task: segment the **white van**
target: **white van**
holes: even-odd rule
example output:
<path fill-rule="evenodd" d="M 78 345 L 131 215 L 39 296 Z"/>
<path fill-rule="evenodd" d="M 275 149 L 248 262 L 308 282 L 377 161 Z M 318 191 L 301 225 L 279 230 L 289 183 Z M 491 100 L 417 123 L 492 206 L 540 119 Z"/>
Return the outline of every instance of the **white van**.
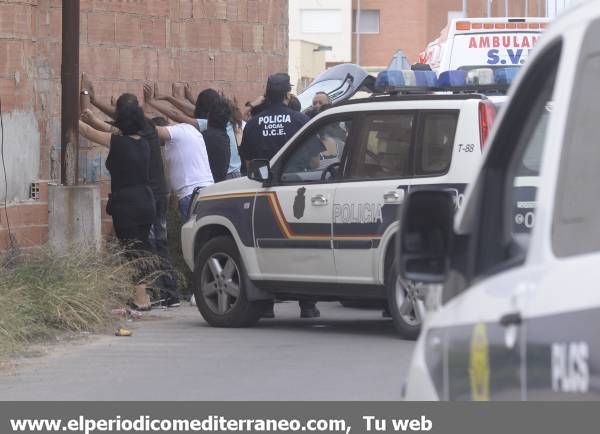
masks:
<path fill-rule="evenodd" d="M 453 197 L 441 191 L 421 191 L 407 195 L 400 232 L 400 278 L 428 283 L 421 294 L 430 309 L 410 364 L 404 398 L 411 400 L 598 400 L 600 396 L 600 337 L 597 327 L 600 316 L 600 292 L 597 287 L 600 277 L 600 146 L 598 135 L 600 88 L 600 1 L 588 1 L 568 12 L 552 25 L 513 85 L 509 100 L 493 130 L 476 179 L 468 188 L 464 205 L 454 219 Z M 525 218 L 514 213 L 515 201 L 522 210 L 535 208 L 535 221 L 531 220 L 531 231 L 521 231 L 514 223 Z M 530 189 L 528 200 L 521 199 L 523 186 Z"/>
<path fill-rule="evenodd" d="M 429 64 L 434 71 L 438 72 L 460 69 L 470 69 L 484 67 L 506 67 L 513 66 L 518 67 L 524 64 L 530 53 L 549 21 L 547 18 L 469 18 L 467 19 L 455 19 L 442 31 L 439 38 L 429 44 L 426 50 L 419 56 L 419 63 Z"/>

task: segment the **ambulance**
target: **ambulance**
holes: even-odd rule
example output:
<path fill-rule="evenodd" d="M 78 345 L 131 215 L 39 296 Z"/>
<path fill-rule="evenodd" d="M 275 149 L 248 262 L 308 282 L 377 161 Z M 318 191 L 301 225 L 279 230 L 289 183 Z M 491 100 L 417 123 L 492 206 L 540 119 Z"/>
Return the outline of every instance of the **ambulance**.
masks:
<path fill-rule="evenodd" d="M 452 20 L 448 26 L 442 30 L 440 37 L 429 44 L 426 49 L 419 57 L 419 63 L 428 64 L 437 73 L 450 70 L 489 67 L 495 68 L 518 67 L 523 65 L 549 22 L 549 18 L 469 18 Z"/>

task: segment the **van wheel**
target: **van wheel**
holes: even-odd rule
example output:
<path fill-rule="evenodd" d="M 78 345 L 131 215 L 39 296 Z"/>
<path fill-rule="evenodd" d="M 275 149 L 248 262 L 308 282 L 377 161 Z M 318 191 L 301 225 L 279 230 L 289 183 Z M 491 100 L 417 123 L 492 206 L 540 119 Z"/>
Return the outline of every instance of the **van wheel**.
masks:
<path fill-rule="evenodd" d="M 396 329 L 400 336 L 406 339 L 415 340 L 418 338 L 421 329 L 422 319 L 417 304 L 418 302 L 415 294 L 411 287 L 411 283 L 407 283 L 400 279 L 393 261 L 388 268 L 386 275 L 386 288 L 387 292 L 389 309 Z"/>
<path fill-rule="evenodd" d="M 204 319 L 213 327 L 245 327 L 253 325 L 259 320 L 266 306 L 264 302 L 260 301 L 252 302 L 247 299 L 246 288 L 248 279 L 245 268 L 234 240 L 230 237 L 222 236 L 208 241 L 198 254 L 193 275 L 194 293 L 197 306 Z"/>

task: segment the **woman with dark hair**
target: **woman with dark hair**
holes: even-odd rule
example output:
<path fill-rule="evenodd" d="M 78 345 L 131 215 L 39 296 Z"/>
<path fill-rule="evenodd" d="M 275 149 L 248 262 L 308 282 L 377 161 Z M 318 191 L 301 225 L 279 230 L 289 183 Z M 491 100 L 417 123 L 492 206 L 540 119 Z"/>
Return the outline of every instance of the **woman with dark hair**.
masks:
<path fill-rule="evenodd" d="M 194 115 L 196 119 L 203 119 L 207 120 L 211 109 L 221 98 L 219 94 L 215 89 L 207 88 L 199 93 L 196 102 Z"/>
<path fill-rule="evenodd" d="M 237 108 L 233 102 L 213 89 L 206 89 L 199 93 L 196 103 L 195 114 L 198 129 L 203 133 L 210 127 L 210 121 L 211 113 L 215 107 L 221 112 L 216 117 L 222 118 L 222 113 L 226 108 L 229 116 L 225 127 L 228 138 L 229 152 L 228 150 L 229 158 L 225 178 L 221 179 L 221 175 L 213 173 L 216 182 L 226 179 L 231 179 L 241 177 L 241 161 L 238 148 L 241 141 L 242 134 L 245 124 L 242 119 L 241 112 Z"/>
<path fill-rule="evenodd" d="M 147 131 L 149 127 L 142 109 L 137 102 L 137 96 L 130 94 L 124 94 L 117 100 L 114 127 L 118 129 L 119 133 L 100 132 L 81 121 L 79 123 L 80 133 L 89 140 L 110 149 L 105 165 L 111 176 L 111 192 L 107 206 L 107 213 L 112 217 L 115 233 L 120 242 L 128 248 L 128 258 L 133 259 L 138 257 L 144 252 L 152 252 L 148 240 L 150 229 L 155 216 L 155 200 L 150 184 L 150 146 L 146 138 L 142 137 L 142 132 Z M 132 304 L 135 308 L 148 311 L 151 307 L 145 284 L 138 284 Z"/>
<path fill-rule="evenodd" d="M 202 133 L 205 143 L 211 170 L 215 183 L 223 181 L 227 178 L 228 171 L 230 164 L 231 154 L 230 139 L 227 133 L 227 127 L 230 122 L 232 115 L 229 104 L 224 99 L 220 98 L 212 107 L 208 119 L 208 128 Z"/>

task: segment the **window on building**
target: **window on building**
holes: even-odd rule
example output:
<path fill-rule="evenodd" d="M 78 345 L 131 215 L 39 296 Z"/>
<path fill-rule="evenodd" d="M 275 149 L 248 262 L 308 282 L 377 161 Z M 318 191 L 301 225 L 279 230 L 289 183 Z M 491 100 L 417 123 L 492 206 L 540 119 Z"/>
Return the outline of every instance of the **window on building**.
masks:
<path fill-rule="evenodd" d="M 305 9 L 300 11 L 301 17 L 301 33 L 342 33 L 342 15 L 340 10 L 334 9 Z"/>
<path fill-rule="evenodd" d="M 380 10 L 372 10 L 360 9 L 359 32 L 362 34 L 376 34 L 380 32 Z M 354 10 L 354 21 L 353 25 L 354 33 L 356 33 L 356 18 L 357 14 Z"/>

